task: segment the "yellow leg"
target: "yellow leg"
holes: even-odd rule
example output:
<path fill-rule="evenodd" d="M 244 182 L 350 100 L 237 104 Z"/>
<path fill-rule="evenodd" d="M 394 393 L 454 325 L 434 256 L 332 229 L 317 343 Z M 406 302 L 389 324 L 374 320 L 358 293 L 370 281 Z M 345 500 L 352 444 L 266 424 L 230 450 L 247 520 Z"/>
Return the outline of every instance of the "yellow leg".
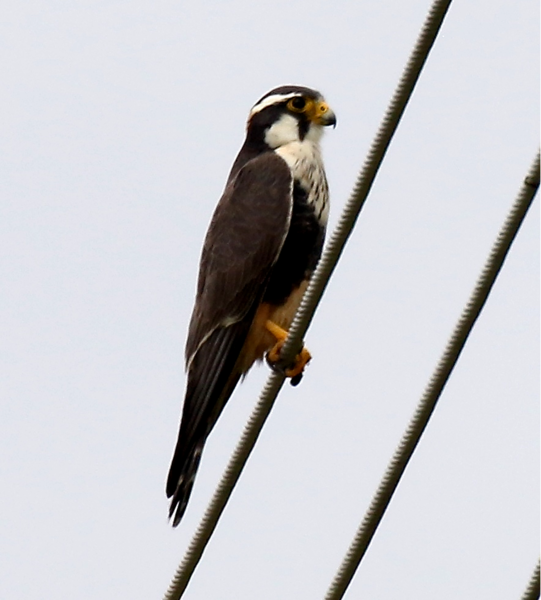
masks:
<path fill-rule="evenodd" d="M 267 320 L 265 326 L 268 331 L 277 339 L 276 343 L 270 350 L 267 355 L 267 359 L 270 365 L 272 366 L 278 362 L 280 358 L 280 352 L 289 333 L 272 321 Z M 306 365 L 311 359 L 311 355 L 307 349 L 303 346 L 299 354 L 295 357 L 295 361 L 292 367 L 285 369 L 285 376 L 292 378 L 297 378 L 301 376 Z"/>

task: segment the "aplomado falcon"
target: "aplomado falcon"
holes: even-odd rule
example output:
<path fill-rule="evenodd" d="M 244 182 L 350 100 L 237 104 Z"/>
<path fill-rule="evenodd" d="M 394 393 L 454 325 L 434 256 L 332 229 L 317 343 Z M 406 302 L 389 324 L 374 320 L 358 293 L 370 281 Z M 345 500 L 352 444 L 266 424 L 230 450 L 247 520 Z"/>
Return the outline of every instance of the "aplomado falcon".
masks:
<path fill-rule="evenodd" d="M 328 188 L 319 145 L 324 126 L 336 124 L 336 117 L 319 92 L 300 86 L 285 86 L 274 89 L 261 98 L 250 111 L 246 131 L 246 139 L 233 165 L 223 193 L 211 221 L 202 251 L 196 297 L 186 345 L 187 386 L 179 434 L 166 485 L 167 496 L 172 497 L 169 514 L 174 526 L 178 525 L 185 511 L 206 439 L 238 382 L 254 363 L 266 354 L 269 365 L 279 368 L 279 354 L 295 312 L 321 254 L 329 209 Z M 310 356 L 304 348 L 293 365 L 285 369 L 286 375 L 298 381 Z"/>

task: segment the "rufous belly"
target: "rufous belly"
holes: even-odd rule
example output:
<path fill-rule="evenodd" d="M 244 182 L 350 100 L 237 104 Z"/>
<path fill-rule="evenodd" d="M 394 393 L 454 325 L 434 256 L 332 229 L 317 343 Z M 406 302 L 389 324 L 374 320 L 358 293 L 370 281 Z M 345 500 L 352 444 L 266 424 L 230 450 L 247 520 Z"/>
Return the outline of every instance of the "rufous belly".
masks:
<path fill-rule="evenodd" d="M 280 306 L 273 305 L 266 303 L 262 303 L 258 308 L 239 358 L 238 367 L 243 374 L 247 372 L 256 360 L 261 360 L 264 356 L 276 343 L 276 337 L 270 333 L 266 325 L 268 319 L 283 329 L 288 330 L 290 326 L 303 295 L 308 285 L 308 279 L 297 288 L 292 293 L 284 304 Z"/>

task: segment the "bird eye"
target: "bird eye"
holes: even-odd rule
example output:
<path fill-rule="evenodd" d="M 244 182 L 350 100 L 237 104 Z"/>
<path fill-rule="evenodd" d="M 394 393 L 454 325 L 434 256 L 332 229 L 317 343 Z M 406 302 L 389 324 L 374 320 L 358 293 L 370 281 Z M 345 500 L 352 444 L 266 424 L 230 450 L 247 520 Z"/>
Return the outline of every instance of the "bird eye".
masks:
<path fill-rule="evenodd" d="M 301 112 L 305 109 L 306 105 L 306 101 L 303 97 L 297 96 L 293 98 L 288 102 L 288 108 L 293 111 L 296 112 Z"/>

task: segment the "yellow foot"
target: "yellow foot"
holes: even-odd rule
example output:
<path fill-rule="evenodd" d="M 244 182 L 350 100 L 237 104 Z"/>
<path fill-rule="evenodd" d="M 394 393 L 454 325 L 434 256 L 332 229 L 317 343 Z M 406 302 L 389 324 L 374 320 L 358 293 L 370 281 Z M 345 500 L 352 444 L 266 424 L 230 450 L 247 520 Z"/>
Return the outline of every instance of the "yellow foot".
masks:
<path fill-rule="evenodd" d="M 311 359 L 311 355 L 307 349 L 303 346 L 300 352 L 295 358 L 292 366 L 284 369 L 279 365 L 281 350 L 288 335 L 288 332 L 270 320 L 266 320 L 265 328 L 275 337 L 277 341 L 267 354 L 267 361 L 271 367 L 276 370 L 281 371 L 288 377 L 292 378 L 291 385 L 297 385 L 301 380 L 304 368 Z"/>

